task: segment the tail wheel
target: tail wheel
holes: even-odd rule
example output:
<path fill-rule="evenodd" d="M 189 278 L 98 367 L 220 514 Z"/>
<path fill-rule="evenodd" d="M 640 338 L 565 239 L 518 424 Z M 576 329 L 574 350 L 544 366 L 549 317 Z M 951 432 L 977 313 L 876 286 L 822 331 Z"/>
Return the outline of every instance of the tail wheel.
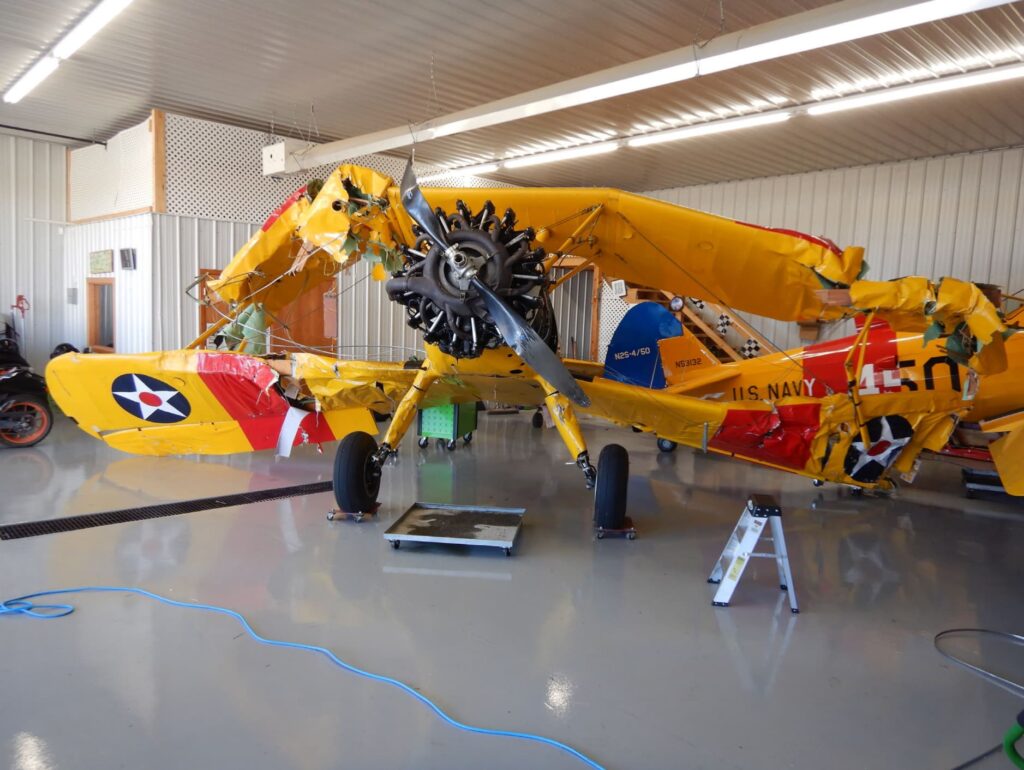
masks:
<path fill-rule="evenodd" d="M 378 447 L 373 437 L 364 432 L 354 432 L 345 436 L 339 444 L 335 458 L 333 481 L 335 499 L 340 509 L 348 513 L 362 513 L 372 511 L 376 505 L 381 479 L 381 469 L 374 457 Z"/>
<path fill-rule="evenodd" d="M 45 399 L 30 395 L 18 396 L 3 412 L 6 418 L 19 417 L 22 425 L 16 429 L 0 431 L 0 443 L 13 447 L 29 447 L 39 443 L 47 436 L 52 427 L 52 413 L 48 404 Z"/>
<path fill-rule="evenodd" d="M 599 457 L 597 479 L 595 489 L 595 502 L 594 517 L 596 525 L 604 529 L 616 530 L 625 528 L 629 463 L 627 450 L 620 445 L 610 444 L 603 448 Z"/>
<path fill-rule="evenodd" d="M 851 478 L 861 483 L 872 484 L 877 482 L 888 468 L 893 464 L 913 436 L 912 424 L 905 418 L 897 414 L 870 419 L 867 424 L 869 443 L 866 447 L 861 438 L 857 437 L 851 444 L 844 459 L 844 472 Z"/>
<path fill-rule="evenodd" d="M 667 453 L 673 452 L 677 448 L 677 443 L 668 439 L 662 438 L 657 438 L 657 445 L 660 452 Z"/>

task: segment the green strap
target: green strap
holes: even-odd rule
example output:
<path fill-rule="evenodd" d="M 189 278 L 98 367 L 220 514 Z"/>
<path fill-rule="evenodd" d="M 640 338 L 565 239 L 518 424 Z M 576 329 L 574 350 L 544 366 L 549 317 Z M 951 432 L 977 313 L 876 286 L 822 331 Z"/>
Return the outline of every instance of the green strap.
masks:
<path fill-rule="evenodd" d="M 1024 736 L 1024 726 L 1018 723 L 1012 726 L 1005 734 L 1003 741 L 1003 747 L 1006 754 L 1013 764 L 1020 770 L 1024 770 L 1024 759 L 1018 751 L 1015 744 Z"/>

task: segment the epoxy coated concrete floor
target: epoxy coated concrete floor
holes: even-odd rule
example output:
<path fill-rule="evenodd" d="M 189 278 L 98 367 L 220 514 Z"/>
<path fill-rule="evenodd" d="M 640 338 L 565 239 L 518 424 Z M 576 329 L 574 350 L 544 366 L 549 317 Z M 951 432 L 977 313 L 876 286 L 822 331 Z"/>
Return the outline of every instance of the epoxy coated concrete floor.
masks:
<path fill-rule="evenodd" d="M 524 415 L 485 416 L 474 443 L 451 452 L 407 444 L 386 474 L 379 520 L 328 523 L 323 515 L 333 502 L 328 494 L 0 543 L 1 598 L 44 589 L 89 584 L 136 585 L 177 598 L 231 606 L 268 636 L 325 645 L 351 663 L 407 681 L 466 722 L 536 732 L 567 742 L 609 768 L 951 768 L 996 743 L 1024 703 L 946 662 L 932 649 L 933 634 L 954 625 L 1019 631 L 1024 623 L 1020 590 L 1024 560 L 1024 507 L 1008 501 L 966 501 L 953 465 L 927 463 L 919 483 L 890 500 L 858 499 L 837 488 L 814 489 L 805 480 L 682 449 L 660 457 L 651 437 L 589 424 L 592 454 L 616 440 L 631 453 L 630 511 L 641 533 L 636 541 L 594 539 L 590 527 L 592 499 L 554 431 L 534 430 Z M 75 596 L 76 614 L 58 621 L 0 617 L 0 767 L 37 770 L 64 768 L 579 768 L 582 764 L 546 746 L 458 733 L 405 694 L 334 669 L 316 655 L 255 645 L 231 620 L 163 606 L 132 595 Z M 305 447 L 287 461 L 263 454 L 230 458 L 137 458 L 111 451 L 62 421 L 43 445 L 27 451 L 0 450 L 0 524 L 328 479 L 333 446 L 322 457 Z M 802 614 L 790 615 L 770 561 L 754 562 L 728 609 L 713 609 L 706 578 L 750 491 L 780 495 Z M 482 549 L 388 547 L 381 533 L 415 500 L 527 506 L 526 523 L 513 557 Z M 997 645 L 960 645 L 959 651 L 1019 679 L 1022 657 Z M 1004 767 L 995 756 L 978 768 Z"/>

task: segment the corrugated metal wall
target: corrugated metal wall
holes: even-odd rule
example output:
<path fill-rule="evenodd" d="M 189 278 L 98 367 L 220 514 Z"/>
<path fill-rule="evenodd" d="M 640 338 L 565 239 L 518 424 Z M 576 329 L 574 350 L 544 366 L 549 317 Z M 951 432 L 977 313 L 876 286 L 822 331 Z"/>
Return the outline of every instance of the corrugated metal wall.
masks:
<path fill-rule="evenodd" d="M 0 313 L 7 313 L 19 294 L 25 296 L 32 305 L 25 318 L 25 351 L 27 359 L 41 372 L 50 351 L 61 335 L 64 307 L 64 282 L 61 268 L 66 192 L 66 159 L 65 146 L 11 136 L 0 136 Z"/>
<path fill-rule="evenodd" d="M 152 315 L 158 320 L 153 329 L 152 349 L 165 350 L 182 347 L 192 341 L 199 333 L 199 307 L 184 292 L 195 279 L 201 269 L 223 269 L 235 254 L 258 228 L 257 224 L 172 215 L 154 215 L 153 220 L 153 255 L 157 271 L 152 289 L 153 307 Z"/>
<path fill-rule="evenodd" d="M 339 329 L 338 334 L 339 358 L 393 361 L 404 360 L 413 355 L 423 356 L 422 336 L 407 325 L 404 307 L 390 301 L 384 290 L 384 282 L 374 280 L 370 275 L 370 264 L 360 262 L 339 275 Z"/>
<path fill-rule="evenodd" d="M 560 349 L 563 356 L 581 359 L 590 360 L 591 336 L 591 323 L 593 315 L 593 272 L 585 269 L 571 278 L 556 289 L 552 295 L 552 301 L 558 325 Z M 570 270 L 564 269 L 553 269 L 552 276 L 556 280 Z"/>
<path fill-rule="evenodd" d="M 997 284 L 1012 292 L 1024 288 L 1024 197 L 1021 193 L 1021 180 L 1024 169 L 1024 148 L 1005 150 L 657 191 L 647 194 L 670 202 L 761 225 L 791 228 L 817 235 L 824 235 L 841 245 L 865 245 L 870 279 L 888 279 L 914 273 L 938 279 L 945 275 Z M 789 348 L 799 344 L 796 324 L 750 318 L 753 324 L 776 344 Z M 840 330 L 827 330 L 834 337 Z"/>
<path fill-rule="evenodd" d="M 70 342 L 80 348 L 87 344 L 87 282 L 89 278 L 112 277 L 114 281 L 115 350 L 119 353 L 134 353 L 152 350 L 153 328 L 162 324 L 162 318 L 153 309 L 153 231 L 151 214 L 133 216 L 66 227 L 64 241 L 64 271 L 66 286 L 77 290 L 77 304 L 65 304 L 62 341 Z M 89 274 L 89 252 L 107 249 L 114 250 L 114 272 L 94 275 Z M 127 248 L 136 248 L 136 270 L 123 270 L 120 263 L 119 250 Z"/>

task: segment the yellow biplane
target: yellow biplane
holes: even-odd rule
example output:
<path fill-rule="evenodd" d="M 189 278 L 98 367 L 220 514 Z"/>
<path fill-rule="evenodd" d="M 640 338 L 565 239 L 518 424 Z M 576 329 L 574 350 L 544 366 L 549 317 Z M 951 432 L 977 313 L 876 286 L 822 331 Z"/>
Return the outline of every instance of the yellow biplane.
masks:
<path fill-rule="evenodd" d="M 1008 433 L 991 447 L 1008 491 L 1024 495 L 1024 396 L 1015 372 L 1024 361 L 1021 337 L 975 284 L 952 280 L 864 281 L 863 248 L 840 248 L 825 239 L 746 224 L 611 189 L 420 189 L 409 165 L 400 185 L 366 168 L 343 164 L 317 189 L 303 188 L 281 205 L 209 287 L 231 311 L 185 350 L 137 355 L 66 354 L 51 361 L 45 376 L 56 402 L 83 430 L 119 449 L 142 454 L 229 453 L 275 448 L 284 455 L 296 444 L 340 439 L 333 470 L 336 501 L 347 512 L 374 508 L 385 460 L 396 451 L 419 407 L 482 400 L 546 406 L 570 454 L 595 492 L 595 518 L 604 528 L 620 527 L 625 513 L 628 458 L 622 446 L 606 445 L 595 468 L 576 415 L 579 411 L 676 442 L 810 477 L 859 487 L 890 489 L 897 474 L 910 475 L 922 451 L 943 449 L 961 418 L 989 421 L 985 428 Z M 598 363 L 559 358 L 552 300 L 552 265 L 564 254 L 580 256 L 608 276 L 780 320 L 812 322 L 865 315 L 860 332 L 852 338 L 724 366 L 679 353 L 678 341 L 662 340 L 669 386 L 658 390 L 617 381 Z M 403 362 L 352 361 L 308 352 L 261 356 L 256 335 L 230 330 L 254 311 L 275 313 L 360 259 L 370 260 L 390 299 L 404 307 L 409 325 L 423 332 L 426 359 Z M 233 340 L 232 350 L 205 350 L 208 337 L 220 333 Z M 393 415 L 379 445 L 371 411 Z"/>

